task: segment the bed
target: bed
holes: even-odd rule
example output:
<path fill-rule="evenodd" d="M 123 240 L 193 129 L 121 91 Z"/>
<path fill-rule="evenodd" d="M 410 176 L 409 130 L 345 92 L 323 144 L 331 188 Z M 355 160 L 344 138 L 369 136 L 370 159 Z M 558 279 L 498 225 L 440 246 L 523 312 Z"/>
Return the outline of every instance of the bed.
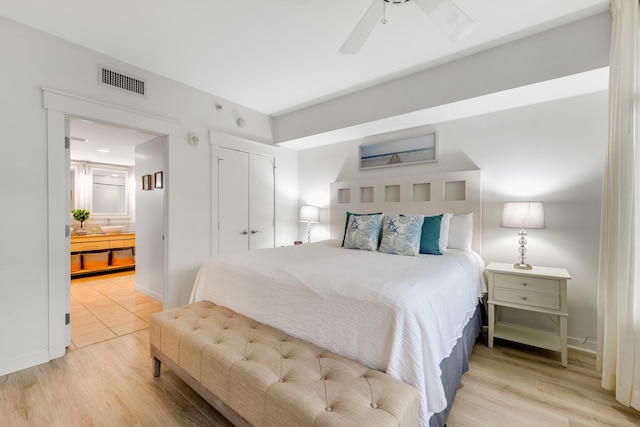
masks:
<path fill-rule="evenodd" d="M 387 373 L 417 388 L 420 394 L 420 418 L 422 426 L 444 424 L 475 339 L 481 329 L 479 312 L 485 287 L 483 276 L 484 265 L 479 250 L 481 227 L 480 170 L 362 182 L 340 182 L 331 184 L 331 232 L 333 239 L 304 245 L 275 248 L 211 257 L 200 269 L 191 296 L 191 302 L 210 301 L 370 367 Z M 460 242 L 440 248 L 445 229 L 438 241 L 439 255 L 417 253 L 409 256 L 375 250 L 349 249 L 353 242 L 349 221 L 346 212 L 372 215 L 350 215 L 350 222 L 370 220 L 408 222 L 421 215 L 433 218 L 447 214 L 449 229 L 445 234 Z M 358 200 L 351 201 L 351 194 L 360 194 Z M 384 241 L 374 244 L 378 250 Z M 394 213 L 383 217 L 379 212 Z"/>

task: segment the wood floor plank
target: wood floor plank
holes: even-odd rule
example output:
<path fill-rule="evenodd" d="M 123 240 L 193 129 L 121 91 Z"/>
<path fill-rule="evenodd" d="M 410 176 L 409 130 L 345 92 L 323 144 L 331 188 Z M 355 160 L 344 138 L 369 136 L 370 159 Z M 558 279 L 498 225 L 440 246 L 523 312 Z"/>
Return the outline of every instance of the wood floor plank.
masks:
<path fill-rule="evenodd" d="M 470 370 L 463 377 L 447 423 L 448 427 L 483 426 L 621 426 L 640 426 L 640 412 L 622 405 L 615 400 L 614 394 L 600 387 L 600 375 L 595 369 L 595 355 L 569 349 L 569 364 L 567 368 L 561 368 L 557 353 L 507 342 L 498 341 L 493 349 L 486 347 L 486 338 L 477 343 L 470 359 Z"/>
<path fill-rule="evenodd" d="M 151 373 L 151 360 L 149 356 L 149 330 L 144 329 L 81 348 L 71 348 L 64 357 L 35 367 L 0 377 L 0 427 L 14 427 L 51 426 L 55 427 L 94 426 L 198 426 L 231 427 L 230 423 L 173 373 L 163 367 L 161 376 L 155 379 Z M 486 336 L 476 343 L 470 361 L 470 370 L 464 375 L 447 423 L 447 427 L 522 427 L 557 427 L 640 426 L 640 412 L 622 405 L 615 400 L 614 394 L 600 387 L 600 374 L 595 370 L 595 355 L 569 349 L 569 367 L 561 368 L 558 353 L 499 340 L 492 349 L 486 347 Z M 112 279 L 100 278 L 97 285 L 86 278 L 83 283 L 105 288 L 112 286 L 129 286 L 132 274 L 124 274 Z M 81 286 L 77 286 L 75 291 L 96 297 Z"/>

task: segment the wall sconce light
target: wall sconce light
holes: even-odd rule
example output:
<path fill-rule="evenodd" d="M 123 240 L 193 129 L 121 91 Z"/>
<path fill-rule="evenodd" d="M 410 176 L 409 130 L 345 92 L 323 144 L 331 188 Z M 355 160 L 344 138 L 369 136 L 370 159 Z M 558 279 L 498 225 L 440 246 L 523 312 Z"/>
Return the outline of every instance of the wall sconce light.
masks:
<path fill-rule="evenodd" d="M 505 202 L 503 208 L 502 217 L 500 226 L 510 228 L 520 228 L 519 234 L 519 242 L 520 246 L 518 250 L 519 254 L 519 258 L 518 263 L 514 264 L 514 268 L 523 269 L 532 269 L 531 265 L 526 263 L 526 229 L 542 229 L 546 228 L 545 219 L 544 206 L 543 202 Z"/>
<path fill-rule="evenodd" d="M 307 229 L 308 243 L 310 243 L 311 227 L 311 223 L 320 223 L 320 212 L 319 207 L 306 205 L 305 206 L 301 206 L 299 216 L 299 222 L 307 222 Z"/>

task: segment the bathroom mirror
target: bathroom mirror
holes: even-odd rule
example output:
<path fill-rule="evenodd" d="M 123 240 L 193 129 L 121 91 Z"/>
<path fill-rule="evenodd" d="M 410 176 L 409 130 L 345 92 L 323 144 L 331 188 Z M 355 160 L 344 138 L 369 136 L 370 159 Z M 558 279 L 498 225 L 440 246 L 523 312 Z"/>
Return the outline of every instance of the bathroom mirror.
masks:
<path fill-rule="evenodd" d="M 91 218 L 122 218 L 130 216 L 130 185 L 132 173 L 132 168 L 127 166 L 100 164 L 88 162 L 79 162 L 71 161 L 71 203 L 72 209 L 84 208 L 91 212 Z"/>
<path fill-rule="evenodd" d="M 117 214 L 122 215 L 126 214 L 128 205 L 127 200 L 128 193 L 127 189 L 128 173 L 124 171 L 101 169 L 94 168 L 91 175 L 92 179 L 91 198 L 91 212 L 94 214 Z"/>

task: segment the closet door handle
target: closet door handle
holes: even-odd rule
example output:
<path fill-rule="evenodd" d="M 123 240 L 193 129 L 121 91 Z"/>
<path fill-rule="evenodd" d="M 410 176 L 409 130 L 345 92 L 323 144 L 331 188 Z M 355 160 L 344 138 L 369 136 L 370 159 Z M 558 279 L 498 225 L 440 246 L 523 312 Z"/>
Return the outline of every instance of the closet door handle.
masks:
<path fill-rule="evenodd" d="M 259 233 L 262 231 L 260 230 L 251 230 L 251 234 L 253 235 L 254 234 Z"/>
<path fill-rule="evenodd" d="M 245 230 L 244 230 L 238 234 L 242 235 L 246 235 L 249 233 Z"/>

